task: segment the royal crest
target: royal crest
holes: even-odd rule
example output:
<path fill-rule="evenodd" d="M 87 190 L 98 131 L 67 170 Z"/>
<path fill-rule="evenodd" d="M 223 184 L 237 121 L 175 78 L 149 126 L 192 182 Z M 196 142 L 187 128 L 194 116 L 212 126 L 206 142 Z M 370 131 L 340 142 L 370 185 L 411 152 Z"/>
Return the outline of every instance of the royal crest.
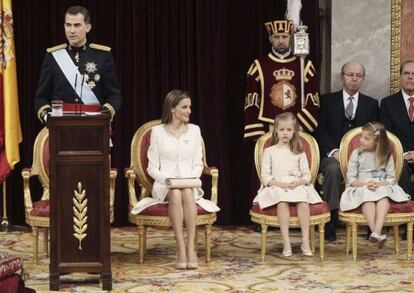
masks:
<path fill-rule="evenodd" d="M 281 68 L 283 69 L 273 71 L 273 74 L 277 82 L 271 87 L 270 98 L 272 104 L 284 110 L 294 106 L 296 102 L 297 98 L 297 94 L 295 86 L 289 82 L 293 77 L 295 75 L 294 71 L 285 68 Z"/>
<path fill-rule="evenodd" d="M 95 73 L 97 70 L 97 64 L 93 62 L 88 62 L 85 64 L 85 68 L 86 72 L 91 73 Z"/>
<path fill-rule="evenodd" d="M 3 68 L 6 68 L 8 62 L 15 58 L 15 53 L 14 44 L 13 37 L 14 39 L 13 24 L 13 16 L 10 7 L 2 7 L 2 16 L 0 19 L 0 24 L 2 27 L 2 35 L 0 47 L 0 61 Z"/>

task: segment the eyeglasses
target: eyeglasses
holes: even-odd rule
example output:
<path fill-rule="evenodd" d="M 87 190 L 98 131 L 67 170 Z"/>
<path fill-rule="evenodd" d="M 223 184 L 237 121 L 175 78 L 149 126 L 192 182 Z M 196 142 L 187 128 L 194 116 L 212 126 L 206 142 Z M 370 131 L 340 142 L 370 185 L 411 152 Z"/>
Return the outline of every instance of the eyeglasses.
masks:
<path fill-rule="evenodd" d="M 348 73 L 344 74 L 344 75 L 349 78 L 352 78 L 357 77 L 355 78 L 360 79 L 364 78 L 364 75 L 363 74 L 355 73 Z"/>

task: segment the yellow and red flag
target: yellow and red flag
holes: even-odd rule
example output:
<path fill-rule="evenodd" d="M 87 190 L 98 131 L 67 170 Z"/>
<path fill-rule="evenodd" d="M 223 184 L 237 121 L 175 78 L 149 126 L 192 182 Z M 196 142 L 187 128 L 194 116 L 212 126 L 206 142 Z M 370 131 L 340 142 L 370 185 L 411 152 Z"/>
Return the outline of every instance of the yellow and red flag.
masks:
<path fill-rule="evenodd" d="M 22 136 L 19 112 L 18 96 L 14 40 L 12 7 L 11 0 L 0 0 L 0 9 L 1 13 L 0 20 L 0 184 L 4 182 L 16 163 L 20 161 L 19 148 L 19 144 L 22 140 Z"/>

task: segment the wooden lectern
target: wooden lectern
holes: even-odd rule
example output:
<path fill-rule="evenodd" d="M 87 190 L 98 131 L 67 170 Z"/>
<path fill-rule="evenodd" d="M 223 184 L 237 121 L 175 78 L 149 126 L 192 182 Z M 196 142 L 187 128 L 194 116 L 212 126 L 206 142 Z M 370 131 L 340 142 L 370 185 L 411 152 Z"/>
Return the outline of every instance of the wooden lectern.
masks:
<path fill-rule="evenodd" d="M 109 138 L 110 116 L 106 114 L 101 114 L 94 116 L 83 115 L 67 115 L 48 118 L 50 158 L 50 263 L 50 290 L 59 290 L 60 284 L 60 275 L 67 273 L 84 272 L 101 274 L 102 286 L 103 290 L 112 290 L 112 278 L 110 256 L 109 173 Z"/>

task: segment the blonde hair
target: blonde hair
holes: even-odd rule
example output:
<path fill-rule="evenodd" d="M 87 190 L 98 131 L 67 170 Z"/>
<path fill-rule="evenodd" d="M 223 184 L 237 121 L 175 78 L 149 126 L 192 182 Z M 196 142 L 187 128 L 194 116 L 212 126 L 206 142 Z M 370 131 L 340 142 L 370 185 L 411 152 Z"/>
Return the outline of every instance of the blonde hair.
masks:
<path fill-rule="evenodd" d="M 297 120 L 294 114 L 290 112 L 286 112 L 276 116 L 274 120 L 274 127 L 272 139 L 272 145 L 276 145 L 278 143 L 279 139 L 277 135 L 276 130 L 279 125 L 281 121 L 292 121 L 292 123 L 294 130 L 292 138 L 290 141 L 290 150 L 295 154 L 299 154 L 303 152 L 303 148 L 300 140 L 299 133 L 299 125 Z"/>
<path fill-rule="evenodd" d="M 162 115 L 161 123 L 166 124 L 170 123 L 172 120 L 172 116 L 171 109 L 175 108 L 182 100 L 187 98 L 191 99 L 189 94 L 185 91 L 177 89 L 175 89 L 168 92 L 164 100 Z"/>
<path fill-rule="evenodd" d="M 368 132 L 372 135 L 375 136 L 377 145 L 376 146 L 375 155 L 375 159 L 378 167 L 381 166 L 386 165 L 391 155 L 392 150 L 391 147 L 391 143 L 387 135 L 385 127 L 382 123 L 378 122 L 367 122 L 361 129 Z"/>

